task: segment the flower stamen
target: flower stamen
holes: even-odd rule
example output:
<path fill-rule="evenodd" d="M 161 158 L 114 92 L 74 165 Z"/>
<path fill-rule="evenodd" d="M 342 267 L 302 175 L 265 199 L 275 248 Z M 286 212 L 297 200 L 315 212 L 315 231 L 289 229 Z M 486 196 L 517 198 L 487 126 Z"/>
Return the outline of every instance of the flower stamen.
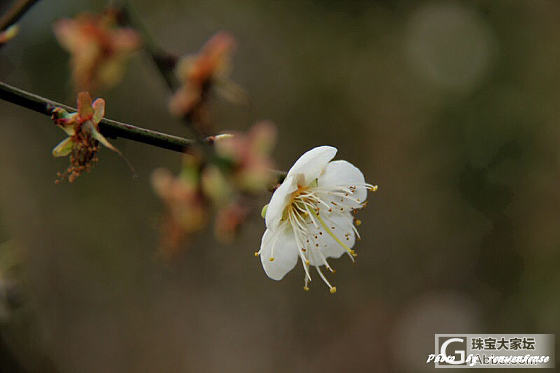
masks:
<path fill-rule="evenodd" d="M 294 235 L 296 242 L 298 252 L 302 260 L 302 264 L 304 268 L 306 275 L 309 279 L 309 281 L 311 281 L 311 277 L 309 273 L 309 266 L 307 263 L 308 261 L 302 250 L 302 249 L 304 245 L 301 244 L 300 238 L 298 232 L 295 228 L 303 229 L 296 226 L 293 221 L 295 219 L 293 215 L 292 210 L 289 211 L 288 218 L 290 222 L 290 223 L 294 230 Z"/>
<path fill-rule="evenodd" d="M 331 295 L 332 294 L 336 293 L 336 287 L 333 287 L 326 278 L 322 272 L 319 266 L 317 266 L 316 269 L 318 273 L 322 280 L 326 283 L 330 290 Z"/>

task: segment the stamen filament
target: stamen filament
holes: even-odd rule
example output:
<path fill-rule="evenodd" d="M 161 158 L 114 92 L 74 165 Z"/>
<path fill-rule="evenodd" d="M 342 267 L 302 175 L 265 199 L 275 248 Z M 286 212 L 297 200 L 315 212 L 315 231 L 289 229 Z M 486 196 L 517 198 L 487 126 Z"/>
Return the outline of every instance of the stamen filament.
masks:
<path fill-rule="evenodd" d="M 311 277 L 309 273 L 309 267 L 308 260 L 305 256 L 302 250 L 303 245 L 301 243 L 298 234 L 294 228 L 296 228 L 296 227 L 293 222 L 293 218 L 292 214 L 288 213 L 288 218 L 292 227 L 294 230 L 294 235 L 296 242 L 297 247 L 306 275 L 309 279 L 309 281 L 311 281 Z"/>
<path fill-rule="evenodd" d="M 322 279 L 328 286 L 330 290 L 330 293 L 333 294 L 336 292 L 336 287 L 333 287 L 326 278 L 320 269 L 318 265 L 316 268 L 316 269 Z"/>
<path fill-rule="evenodd" d="M 314 217 L 312 216 L 316 214 L 311 211 L 310 211 L 308 206 L 306 206 L 308 212 L 311 220 L 313 224 L 316 229 L 319 229 L 319 227 Z"/>

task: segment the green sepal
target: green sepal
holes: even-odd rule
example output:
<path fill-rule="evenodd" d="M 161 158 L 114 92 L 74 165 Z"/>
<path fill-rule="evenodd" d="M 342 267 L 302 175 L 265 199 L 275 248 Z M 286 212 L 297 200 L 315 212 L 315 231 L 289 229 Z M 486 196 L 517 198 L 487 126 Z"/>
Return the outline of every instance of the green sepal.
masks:
<path fill-rule="evenodd" d="M 265 218 L 268 207 L 268 204 L 267 204 L 264 206 L 263 207 L 261 211 L 261 215 L 263 219 Z"/>
<path fill-rule="evenodd" d="M 68 155 L 71 153 L 74 143 L 73 139 L 70 136 L 59 143 L 52 151 L 52 155 L 55 157 L 63 157 Z"/>

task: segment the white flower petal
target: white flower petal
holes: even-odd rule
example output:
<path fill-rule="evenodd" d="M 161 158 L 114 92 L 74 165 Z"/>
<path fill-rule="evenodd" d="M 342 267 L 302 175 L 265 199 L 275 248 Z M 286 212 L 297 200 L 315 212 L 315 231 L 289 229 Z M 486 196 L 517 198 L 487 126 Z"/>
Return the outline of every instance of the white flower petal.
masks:
<path fill-rule="evenodd" d="M 321 146 L 312 149 L 303 154 L 295 163 L 288 172 L 288 176 L 294 176 L 299 174 L 303 175 L 305 187 L 307 186 L 320 176 L 329 162 L 333 159 L 337 152 L 337 149 L 331 146 Z"/>
<path fill-rule="evenodd" d="M 262 238 L 260 254 L 261 262 L 266 273 L 271 279 L 280 280 L 290 271 L 294 268 L 297 263 L 299 254 L 294 234 L 289 227 L 281 226 L 277 230 L 273 231 L 269 229 L 266 230 Z"/>
<path fill-rule="evenodd" d="M 316 266 L 324 265 L 323 258 L 338 258 L 348 251 L 347 248 L 351 249 L 355 243 L 355 234 L 352 227 L 353 221 L 352 214 L 346 213 L 344 214 L 328 214 L 330 215 L 321 214 L 321 218 L 327 226 L 328 231 L 321 225 L 317 228 L 312 225 L 310 227 L 310 235 L 308 245 L 310 264 Z M 337 242 L 333 235 L 342 243 Z"/>
<path fill-rule="evenodd" d="M 283 213 L 287 205 L 290 201 L 290 197 L 293 192 L 297 190 L 297 184 L 294 176 L 287 176 L 283 183 L 275 191 L 268 205 L 265 218 L 267 228 L 272 229 L 276 229 L 279 225 L 281 221 Z"/>
<path fill-rule="evenodd" d="M 363 173 L 356 167 L 350 163 L 344 160 L 337 160 L 329 163 L 324 173 L 318 178 L 318 187 L 320 188 L 347 187 L 355 187 L 355 191 L 349 195 L 361 203 L 363 203 L 367 198 L 367 189 L 365 186 L 365 179 Z M 355 207 L 360 207 L 359 203 L 355 203 Z"/>

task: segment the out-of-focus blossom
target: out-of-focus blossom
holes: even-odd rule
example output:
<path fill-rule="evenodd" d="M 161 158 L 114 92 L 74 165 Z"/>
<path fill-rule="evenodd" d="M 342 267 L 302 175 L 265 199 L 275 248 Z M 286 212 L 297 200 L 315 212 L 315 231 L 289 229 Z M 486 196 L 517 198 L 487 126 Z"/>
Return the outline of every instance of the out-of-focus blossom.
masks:
<path fill-rule="evenodd" d="M 61 108 L 54 108 L 52 115 L 52 119 L 57 126 L 64 130 L 68 137 L 59 143 L 52 151 L 53 156 L 58 157 L 70 156 L 70 166 L 64 173 L 59 173 L 57 182 L 66 178 L 72 183 L 84 171 L 89 172 L 94 163 L 98 161 L 96 155 L 99 149 L 99 143 L 112 150 L 120 154 L 120 153 L 99 131 L 98 126 L 104 115 L 105 111 L 105 101 L 100 98 L 96 99 L 93 103 L 90 95 L 86 92 L 80 92 L 78 96 L 77 104 L 78 108 L 78 112 L 74 113 L 69 113 L 65 110 Z"/>
<path fill-rule="evenodd" d="M 175 115 L 189 118 L 197 122 L 205 122 L 205 111 L 204 105 L 209 89 L 213 87 L 226 98 L 235 101 L 240 101 L 244 96 L 243 91 L 236 85 L 228 79 L 231 67 L 231 57 L 235 47 L 235 40 L 231 35 L 225 32 L 220 32 L 213 36 L 203 47 L 198 54 L 185 56 L 179 60 L 176 69 L 176 75 L 182 86 L 175 93 L 170 102 L 170 110 Z"/>
<path fill-rule="evenodd" d="M 138 49 L 141 43 L 140 37 L 134 30 L 117 26 L 115 14 L 112 10 L 101 14 L 82 14 L 72 19 L 63 19 L 56 22 L 54 26 L 54 32 L 59 42 L 71 55 L 71 63 L 73 80 L 78 90 L 91 90 L 111 86 L 117 83 L 122 77 L 126 63 L 131 53 Z"/>
<path fill-rule="evenodd" d="M 260 256 L 264 270 L 271 279 L 280 280 L 294 268 L 300 257 L 305 271 L 305 282 L 304 289 L 308 290 L 308 284 L 311 280 L 310 266 L 314 266 L 322 280 L 326 283 L 332 293 L 336 293 L 336 288 L 331 285 L 319 267 L 324 266 L 334 273 L 326 258 L 338 258 L 346 253 L 353 261 L 356 254 L 353 248 L 358 233 L 354 223 L 353 212 L 365 206 L 368 190 L 376 190 L 377 188 L 365 182 L 364 176 L 360 170 L 347 161 L 342 160 L 332 161 L 337 151 L 335 147 L 321 146 L 304 153 L 290 169 L 284 181 L 274 193 L 264 212 L 267 228 L 263 236 L 260 251 L 255 254 Z"/>
<path fill-rule="evenodd" d="M 209 164 L 204 169 L 202 173 L 201 185 L 205 196 L 207 196 L 213 203 L 213 204 L 219 208 L 230 203 L 234 195 L 235 191 L 234 187 L 221 169 L 216 164 Z"/>
<path fill-rule="evenodd" d="M 0 45 L 1 45 L 7 42 L 12 39 L 18 34 L 19 30 L 19 26 L 17 25 L 12 25 L 5 30 L 0 32 Z"/>
<path fill-rule="evenodd" d="M 235 237 L 242 224 L 245 220 L 249 212 L 249 208 L 240 203 L 234 202 L 228 206 L 219 210 L 217 213 L 214 228 L 214 233 L 218 240 L 227 243 L 231 242 Z"/>
<path fill-rule="evenodd" d="M 186 240 L 191 234 L 200 230 L 205 227 L 208 221 L 208 210 L 206 201 L 200 190 L 200 158 L 194 155 L 186 154 L 184 158 L 184 162 L 182 170 L 178 176 L 174 176 L 171 172 L 165 169 L 156 169 L 152 175 L 152 185 L 156 193 L 165 203 L 167 211 L 162 226 L 161 251 L 168 257 L 176 253 L 181 243 Z"/>
<path fill-rule="evenodd" d="M 271 122 L 263 121 L 254 125 L 247 134 L 238 134 L 215 141 L 215 150 L 217 155 L 220 159 L 224 168 L 229 170 L 232 177 L 233 184 L 241 191 L 251 193 L 256 193 L 265 190 L 272 184 L 274 177 L 272 170 L 274 165 L 270 157 L 276 138 L 276 128 Z"/>
<path fill-rule="evenodd" d="M 179 176 L 175 177 L 167 170 L 155 170 L 152 181 L 157 194 L 165 201 L 169 212 L 165 218 L 163 231 L 162 246 L 166 252 L 173 254 L 181 242 L 193 233 L 202 229 L 207 223 L 210 209 L 216 212 L 214 231 L 216 237 L 224 243 L 232 240 L 249 213 L 250 207 L 247 203 L 247 194 L 265 191 L 273 183 L 274 174 L 271 168 L 273 164 L 269 156 L 275 141 L 275 128 L 271 123 L 263 122 L 256 125 L 246 134 L 239 133 L 235 134 L 219 135 L 212 138 L 216 155 L 204 163 L 198 155 L 184 155 L 185 163 Z"/>

